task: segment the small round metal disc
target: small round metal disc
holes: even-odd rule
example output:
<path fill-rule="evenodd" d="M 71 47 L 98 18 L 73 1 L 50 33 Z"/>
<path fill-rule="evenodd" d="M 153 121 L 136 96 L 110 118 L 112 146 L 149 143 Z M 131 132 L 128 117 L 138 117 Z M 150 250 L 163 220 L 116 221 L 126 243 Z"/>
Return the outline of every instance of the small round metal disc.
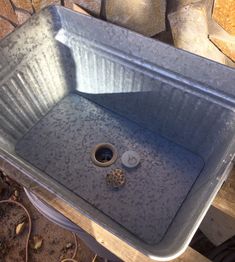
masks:
<path fill-rule="evenodd" d="M 128 168 L 133 168 L 137 166 L 138 166 L 138 165 L 140 161 L 140 157 L 138 153 L 134 151 L 129 150 L 131 151 L 127 151 L 122 155 L 121 160 L 123 165 Z"/>

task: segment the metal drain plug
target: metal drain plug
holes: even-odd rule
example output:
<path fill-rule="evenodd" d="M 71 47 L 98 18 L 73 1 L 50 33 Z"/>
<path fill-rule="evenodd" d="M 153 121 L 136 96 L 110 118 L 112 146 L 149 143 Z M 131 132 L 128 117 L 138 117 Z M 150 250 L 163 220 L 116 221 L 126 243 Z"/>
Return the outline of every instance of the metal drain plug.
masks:
<path fill-rule="evenodd" d="M 118 168 L 111 171 L 111 172 L 106 175 L 106 183 L 111 187 L 116 190 L 124 186 L 124 185 L 126 181 L 125 175 L 123 170 Z"/>
<path fill-rule="evenodd" d="M 128 168 L 134 168 L 138 166 L 140 162 L 140 157 L 138 153 L 134 151 L 130 150 L 128 151 L 127 151 L 122 155 L 121 160 L 123 165 Z"/>

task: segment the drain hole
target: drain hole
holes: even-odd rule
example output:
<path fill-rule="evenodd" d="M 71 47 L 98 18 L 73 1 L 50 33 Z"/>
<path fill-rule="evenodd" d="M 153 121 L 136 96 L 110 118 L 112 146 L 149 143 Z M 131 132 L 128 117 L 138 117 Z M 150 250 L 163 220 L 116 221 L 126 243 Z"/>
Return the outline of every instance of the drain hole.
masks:
<path fill-rule="evenodd" d="M 102 147 L 100 148 L 96 151 L 95 156 L 97 160 L 98 161 L 102 163 L 105 163 L 111 160 L 113 156 L 113 153 L 111 149 L 109 148 L 104 148 Z"/>
<path fill-rule="evenodd" d="M 99 166 L 108 166 L 115 162 L 117 158 L 117 154 L 115 148 L 110 144 L 100 144 L 96 145 L 92 152 L 91 158 L 94 163 Z"/>

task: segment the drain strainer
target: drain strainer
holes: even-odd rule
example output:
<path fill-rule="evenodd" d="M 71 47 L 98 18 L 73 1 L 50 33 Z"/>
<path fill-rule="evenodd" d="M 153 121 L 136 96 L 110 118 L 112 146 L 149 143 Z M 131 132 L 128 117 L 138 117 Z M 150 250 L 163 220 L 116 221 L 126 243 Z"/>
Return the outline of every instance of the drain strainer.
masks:
<path fill-rule="evenodd" d="M 91 156 L 91 158 L 94 164 L 95 164 L 98 166 L 104 167 L 109 166 L 115 162 L 117 158 L 117 152 L 113 145 L 108 143 L 104 143 L 96 145 L 92 151 Z"/>
<path fill-rule="evenodd" d="M 118 189 L 122 187 L 123 187 L 126 181 L 125 175 L 122 169 L 115 169 L 113 170 L 109 173 L 106 175 L 106 181 L 108 185 L 114 189 Z"/>

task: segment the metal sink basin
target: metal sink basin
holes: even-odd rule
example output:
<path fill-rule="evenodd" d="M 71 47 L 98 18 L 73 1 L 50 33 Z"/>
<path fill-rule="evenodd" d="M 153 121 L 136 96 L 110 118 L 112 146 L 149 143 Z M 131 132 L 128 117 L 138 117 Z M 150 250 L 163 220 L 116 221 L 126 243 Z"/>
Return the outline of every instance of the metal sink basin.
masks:
<path fill-rule="evenodd" d="M 185 250 L 208 208 L 231 168 L 234 155 L 235 114 L 234 94 L 235 70 L 185 52 L 111 24 L 58 7 L 53 6 L 44 10 L 0 43 L 0 118 L 0 160 L 21 171 L 26 177 L 62 198 L 120 238 L 146 255 L 156 260 L 166 260 L 176 257 Z M 134 151 L 137 156 L 138 163 L 132 167 L 125 164 L 127 154 Z M 131 166 L 133 158 L 128 158 Z"/>

